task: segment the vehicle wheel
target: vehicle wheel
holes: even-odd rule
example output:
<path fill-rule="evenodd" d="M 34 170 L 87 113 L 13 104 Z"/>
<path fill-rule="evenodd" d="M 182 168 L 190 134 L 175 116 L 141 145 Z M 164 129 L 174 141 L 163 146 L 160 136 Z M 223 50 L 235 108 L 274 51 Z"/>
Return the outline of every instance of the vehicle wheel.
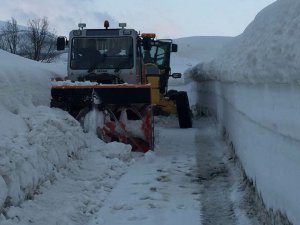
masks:
<path fill-rule="evenodd" d="M 176 98 L 176 104 L 178 117 L 179 123 L 180 128 L 191 128 L 192 126 L 192 119 L 191 114 L 188 97 L 186 92 L 182 91 L 181 91 L 177 93 Z"/>
<path fill-rule="evenodd" d="M 170 100 L 175 100 L 176 98 L 176 96 L 178 92 L 177 90 L 169 90 L 166 95 L 168 97 L 169 97 Z"/>

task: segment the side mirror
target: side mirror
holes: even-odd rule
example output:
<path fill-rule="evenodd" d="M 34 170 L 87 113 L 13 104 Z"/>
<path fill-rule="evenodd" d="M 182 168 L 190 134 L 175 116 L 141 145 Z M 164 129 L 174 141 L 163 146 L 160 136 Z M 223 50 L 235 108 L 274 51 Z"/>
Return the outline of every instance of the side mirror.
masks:
<path fill-rule="evenodd" d="M 171 47 L 171 51 L 173 52 L 177 52 L 178 50 L 178 45 L 176 44 L 172 44 Z"/>
<path fill-rule="evenodd" d="M 58 37 L 57 40 L 57 50 L 59 51 L 64 50 L 67 44 L 67 38 L 65 37 Z"/>
<path fill-rule="evenodd" d="M 171 75 L 174 79 L 178 79 L 182 77 L 182 74 L 180 73 L 174 73 Z"/>

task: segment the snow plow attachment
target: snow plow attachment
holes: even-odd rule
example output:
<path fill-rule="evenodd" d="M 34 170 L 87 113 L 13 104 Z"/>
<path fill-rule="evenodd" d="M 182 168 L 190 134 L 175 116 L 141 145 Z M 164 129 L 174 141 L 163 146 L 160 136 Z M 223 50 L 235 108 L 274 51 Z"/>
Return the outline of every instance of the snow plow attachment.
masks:
<path fill-rule="evenodd" d="M 151 100 L 151 89 L 150 85 L 135 85 L 131 84 L 107 85 L 69 85 L 56 83 L 52 86 L 51 93 L 51 107 L 60 108 L 68 112 L 81 123 L 85 132 L 96 132 L 99 138 L 106 142 L 117 141 L 131 145 L 133 151 L 138 151 L 145 152 L 153 148 L 154 141 L 153 130 L 153 118 Z"/>

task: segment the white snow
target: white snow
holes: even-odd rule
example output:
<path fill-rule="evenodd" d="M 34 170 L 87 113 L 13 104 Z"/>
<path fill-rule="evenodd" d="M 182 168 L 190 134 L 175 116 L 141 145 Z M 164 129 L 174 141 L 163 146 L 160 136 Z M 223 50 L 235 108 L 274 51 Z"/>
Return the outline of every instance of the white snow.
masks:
<path fill-rule="evenodd" d="M 299 83 L 299 73 L 300 67 L 299 63 L 300 57 L 300 47 L 299 43 L 300 31 L 299 27 L 300 21 L 300 2 L 296 0 L 279 0 L 264 9 L 257 15 L 255 19 L 246 29 L 244 33 L 232 40 L 211 63 L 201 64 L 195 68 L 201 76 L 196 78 L 203 79 L 215 79 L 223 81 L 261 83 Z"/>
<path fill-rule="evenodd" d="M 98 110 L 94 108 L 89 112 L 88 112 L 84 119 L 84 131 L 92 133 L 96 135 L 97 133 L 97 128 L 98 126 L 103 127 L 104 123 L 104 117 L 103 112 L 98 111 Z"/>
<path fill-rule="evenodd" d="M 208 149 L 218 146 L 215 150 L 220 155 L 225 148 L 211 123 L 204 123 L 209 129 L 200 126 L 190 129 L 179 130 L 176 117 L 165 118 L 156 117 L 156 151 L 144 154 L 131 152 L 131 146 L 115 142 L 106 144 L 97 138 L 94 132 L 85 133 L 79 123 L 67 113 L 59 109 L 49 108 L 51 80 L 65 77 L 67 66 L 63 63 L 45 64 L 31 61 L 0 50 L 0 136 L 0 207 L 5 209 L 0 216 L 0 225 L 29 224 L 43 225 L 100 224 L 106 225 L 115 224 L 202 224 L 202 202 L 218 201 L 218 199 L 202 199 L 198 183 L 194 181 L 198 167 L 196 157 L 199 150 L 199 141 L 204 141 L 203 146 Z M 300 98 L 298 73 L 299 69 L 299 19 L 300 3 L 295 0 L 279 0 L 260 13 L 242 35 L 235 38 L 217 37 L 193 37 L 175 40 L 179 45 L 178 57 L 173 57 L 172 72 L 185 72 L 183 79 L 174 80 L 170 79 L 170 89 L 187 90 L 193 110 L 196 114 L 198 106 L 210 110 L 218 120 L 220 127 L 225 126 L 248 176 L 253 179 L 267 206 L 287 214 L 294 224 L 299 224 L 299 198 L 300 182 L 297 178 L 300 171 L 299 162 L 299 121 L 300 109 L 297 105 Z M 243 197 L 239 189 L 239 178 L 233 178 L 234 182 L 228 197 L 232 202 L 239 202 Z M 234 205 L 233 210 L 238 224 L 252 224 L 246 212 Z M 101 115 L 91 111 L 88 129 L 93 130 L 97 120 L 103 119 Z M 67 80 L 57 85 L 75 85 Z M 210 142 L 204 137 L 212 134 Z M 192 77 L 201 83 L 192 82 Z"/>
<path fill-rule="evenodd" d="M 214 114 L 222 127 L 226 128 L 229 136 L 248 176 L 253 180 L 267 207 L 277 210 L 286 215 L 295 224 L 299 224 L 300 219 L 299 214 L 299 197 L 300 183 L 298 177 L 300 170 L 299 162 L 300 156 L 299 150 L 300 112 L 298 105 L 299 101 L 299 72 L 300 46 L 299 42 L 300 2 L 296 0 L 278 0 L 260 12 L 252 23 L 248 26 L 243 34 L 231 40 L 211 62 L 202 63 L 187 71 L 188 76 L 192 76 L 198 82 L 198 103 L 201 108 Z"/>
<path fill-rule="evenodd" d="M 201 207 L 199 199 L 198 183 L 191 183 L 191 177 L 186 175 L 196 169 L 196 160 L 195 156 L 197 148 L 195 144 L 196 129 L 192 129 L 188 132 L 185 130 L 170 128 L 156 128 L 157 145 L 155 152 L 150 151 L 142 158 L 136 161 L 123 176 L 114 189 L 100 212 L 90 224 L 101 224 L 105 225 L 116 224 L 141 224 L 145 225 L 160 224 L 182 224 L 188 220 L 191 225 L 201 224 L 200 215 Z M 179 138 L 183 140 L 179 145 L 170 147 L 170 143 Z"/>
<path fill-rule="evenodd" d="M 90 218 L 102 207 L 107 196 L 111 191 L 120 176 L 125 172 L 127 167 L 130 163 L 130 153 L 131 147 L 118 143 L 105 144 L 93 135 L 87 135 L 86 140 L 87 148 L 78 152 L 68 164 L 57 173 L 48 181 L 41 185 L 31 200 L 27 200 L 18 207 L 10 207 L 6 213 L 6 218 L 0 223 L 6 225 L 21 224 L 19 225 L 32 224 L 42 225 L 57 224 L 65 225 L 74 224 L 87 224 Z"/>
<path fill-rule="evenodd" d="M 77 121 L 65 113 L 59 110 L 49 108 L 50 96 L 50 79 L 65 71 L 62 67 L 38 63 L 1 51 L 0 52 L 0 65 L 1 69 L 0 74 L 1 79 L 0 106 L 1 117 L 0 122 L 1 127 L 0 132 L 1 137 L 0 144 L 0 153 L 1 157 L 0 161 L 1 187 L 1 205 L 2 207 L 5 199 L 7 205 L 19 203 L 32 194 L 37 187 L 56 173 L 59 169 L 65 165 L 71 155 L 84 147 L 84 140 L 81 136 L 81 129 Z"/>
<path fill-rule="evenodd" d="M 52 86 L 59 86 L 57 87 L 62 86 L 95 86 L 99 84 L 97 82 L 85 81 L 84 82 L 74 81 L 74 82 L 69 80 L 65 80 L 63 81 L 52 81 Z M 65 64 L 64 66 L 66 66 Z"/>
<path fill-rule="evenodd" d="M 166 224 L 182 221 L 183 215 L 191 220 L 193 224 L 201 224 L 200 210 L 200 203 L 196 193 L 197 183 L 186 183 L 186 177 L 184 171 L 196 166 L 194 154 L 196 146 L 192 145 L 186 150 L 186 147 L 194 136 L 195 130 L 189 131 L 178 129 L 177 119 L 172 118 L 175 122 L 174 128 L 160 131 L 161 143 L 157 145 L 157 153 L 147 153 L 143 158 L 141 154 L 131 154 L 131 146 L 115 142 L 106 144 L 99 140 L 93 132 L 85 133 L 79 123 L 67 113 L 59 109 L 49 108 L 50 100 L 50 88 L 53 83 L 52 80 L 58 77 L 64 77 L 66 73 L 66 65 L 61 63 L 45 64 L 28 60 L 0 50 L 0 76 L 2 80 L 0 95 L 0 123 L 1 127 L 0 154 L 0 206 L 5 208 L 5 213 L 0 215 L 0 224 L 8 225 L 17 224 L 85 224 L 89 221 L 93 222 L 97 216 L 101 222 L 102 212 L 109 221 L 111 215 L 105 211 L 118 189 L 123 189 L 127 187 L 133 189 L 137 188 L 137 201 L 132 200 L 131 204 L 134 209 L 141 210 L 141 214 L 145 215 L 153 209 L 154 211 L 146 217 L 149 222 L 157 219 L 154 212 L 159 212 Z M 92 131 L 94 126 L 102 116 L 92 112 L 90 116 L 86 118 L 90 124 L 88 128 Z M 176 157 L 181 157 L 182 171 L 177 171 L 172 152 L 180 154 Z M 185 135 L 186 144 L 182 143 L 169 149 L 169 143 Z M 133 184 L 126 181 L 135 180 L 140 183 L 145 179 L 153 183 L 140 188 Z M 120 211 L 123 207 L 122 203 L 115 203 L 114 208 Z M 138 206 L 140 199 L 144 199 L 142 208 Z M 118 179 L 124 174 L 124 178 L 118 183 Z M 184 187 L 180 187 L 181 180 L 184 184 Z M 133 216 L 130 220 L 140 219 Z M 122 196 L 127 196 L 125 191 Z M 64 86 L 67 82 L 61 82 Z M 190 153 L 186 154 L 188 149 Z"/>

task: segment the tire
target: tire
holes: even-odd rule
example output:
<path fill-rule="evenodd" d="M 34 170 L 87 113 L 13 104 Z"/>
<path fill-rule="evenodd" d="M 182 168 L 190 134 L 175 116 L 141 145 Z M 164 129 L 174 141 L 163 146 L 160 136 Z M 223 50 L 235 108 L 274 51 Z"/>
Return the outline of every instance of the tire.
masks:
<path fill-rule="evenodd" d="M 186 92 L 182 91 L 181 91 L 177 93 L 176 98 L 176 105 L 178 117 L 179 124 L 180 128 L 191 128 L 192 126 L 192 119 L 191 114 L 188 97 Z"/>
<path fill-rule="evenodd" d="M 169 90 L 166 95 L 168 97 L 169 97 L 170 100 L 175 100 L 176 98 L 176 96 L 178 92 L 177 90 Z"/>

